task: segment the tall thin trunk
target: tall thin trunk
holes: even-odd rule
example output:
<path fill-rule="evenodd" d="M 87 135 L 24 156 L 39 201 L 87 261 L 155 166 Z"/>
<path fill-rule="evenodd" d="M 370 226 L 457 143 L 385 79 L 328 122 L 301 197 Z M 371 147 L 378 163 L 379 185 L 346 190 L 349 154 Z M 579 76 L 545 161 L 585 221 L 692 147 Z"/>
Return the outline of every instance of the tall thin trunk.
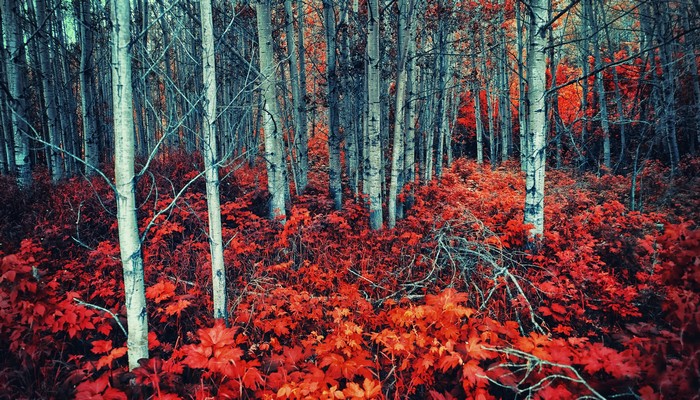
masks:
<path fill-rule="evenodd" d="M 22 30 L 18 20 L 20 16 L 20 8 L 16 0 L 4 0 L 3 9 L 3 23 L 6 36 L 6 54 L 5 58 L 8 89 L 8 102 L 11 113 L 12 129 L 14 141 L 14 159 L 18 184 L 22 188 L 29 188 L 32 184 L 32 180 L 30 160 L 30 151 L 28 129 L 26 125 L 25 84 L 25 60 Z"/>
<path fill-rule="evenodd" d="M 99 139 L 95 124 L 95 118 L 94 78 L 93 76 L 94 68 L 92 60 L 93 46 L 92 22 L 90 6 L 91 6 L 91 0 L 81 0 L 79 5 L 81 22 L 80 23 L 81 52 L 80 65 L 80 77 L 81 105 L 83 132 L 85 166 L 85 174 L 89 176 L 95 173 L 95 168 L 97 168 L 99 163 Z"/>
<path fill-rule="evenodd" d="M 296 142 L 299 161 L 299 169 L 302 183 L 305 181 L 308 186 L 308 173 L 309 169 L 308 146 L 309 137 L 308 132 L 306 97 L 306 69 L 304 39 L 304 6 L 302 0 L 297 0 L 297 50 L 299 65 L 299 87 L 300 91 L 299 95 L 299 112 L 300 126 Z"/>
<path fill-rule="evenodd" d="M 406 71 L 406 98 L 404 115 L 405 119 L 404 125 L 406 130 L 404 148 L 404 182 L 409 185 L 408 192 L 403 203 L 404 212 L 412 207 L 414 202 L 414 189 L 416 176 L 415 153 L 415 114 L 417 97 L 415 92 L 417 88 L 416 75 L 416 23 L 411 23 L 408 29 L 406 60 L 407 60 Z M 413 2 L 413 6 L 411 15 L 417 15 L 420 4 Z"/>
<path fill-rule="evenodd" d="M 301 130 L 306 128 L 305 121 L 302 121 L 302 112 L 301 107 L 302 98 L 299 81 L 299 67 L 296 65 L 299 60 L 299 53 L 295 43 L 294 18 L 292 7 L 292 0 L 284 0 L 285 16 L 286 41 L 288 54 L 288 61 L 290 73 L 291 88 L 293 108 L 292 112 L 294 124 L 293 149 L 294 161 L 297 164 L 294 169 L 296 171 L 295 182 L 296 195 L 302 194 L 308 184 L 308 161 L 306 166 L 302 165 L 302 158 L 300 146 L 301 136 Z"/>
<path fill-rule="evenodd" d="M 270 218 L 277 219 L 284 223 L 286 216 L 285 203 L 286 189 L 284 148 L 282 142 L 282 134 L 281 115 L 277 101 L 276 84 L 276 64 L 274 59 L 273 40 L 271 28 L 271 9 L 270 0 L 261 0 L 256 3 L 257 28 L 258 32 L 261 89 L 264 100 L 263 116 L 265 139 L 265 156 L 268 178 L 268 190 L 270 194 Z"/>
<path fill-rule="evenodd" d="M 203 151 L 206 185 L 209 227 L 209 240 L 211 259 L 213 294 L 213 317 L 228 320 L 226 288 L 226 274 L 224 263 L 219 185 L 219 174 L 216 131 L 217 101 L 216 66 L 211 0 L 200 0 L 202 40 L 203 86 L 205 90 L 203 124 Z"/>
<path fill-rule="evenodd" d="M 8 106 L 8 99 L 5 91 L 0 90 L 0 121 L 3 135 L 0 151 L 3 158 L 0 160 L 4 166 L 3 173 L 14 173 L 15 169 L 13 128 L 12 124 L 11 113 Z M 4 36 L 4 24 L 2 21 L 3 16 L 0 12 L 0 53 L 4 58 L 8 58 L 3 40 Z M 0 62 L 0 84 L 8 88 L 7 83 L 6 62 Z"/>
<path fill-rule="evenodd" d="M 375 230 L 382 229 L 383 219 L 381 192 L 380 171 L 382 162 L 381 157 L 380 122 L 381 115 L 380 108 L 380 67 L 379 44 L 379 13 L 378 0 L 368 0 L 367 45 L 368 66 L 367 77 L 368 114 L 367 119 L 368 126 L 367 133 L 367 145 L 368 161 L 366 189 L 369 198 L 370 220 L 370 229 Z"/>
<path fill-rule="evenodd" d="M 332 200 L 335 210 L 340 210 L 342 206 L 341 165 L 340 147 L 341 141 L 339 129 L 337 60 L 336 53 L 337 48 L 336 43 L 336 32 L 335 9 L 331 0 L 323 0 L 323 5 L 326 42 L 326 58 L 327 64 L 326 69 L 328 86 L 327 87 L 328 111 L 329 118 L 328 129 L 329 175 L 329 193 Z"/>
<path fill-rule="evenodd" d="M 696 138 L 695 136 L 696 153 L 700 148 L 700 79 L 698 71 L 697 56 L 698 58 L 697 44 L 692 42 L 687 35 L 684 41 L 686 60 L 691 79 L 693 88 L 693 95 L 694 105 L 692 114 L 694 114 Z M 690 22 L 692 17 L 690 8 L 687 8 L 683 20 L 685 30 L 690 32 L 691 26 Z"/>
<path fill-rule="evenodd" d="M 611 167 L 611 159 L 610 136 L 609 119 L 607 107 L 606 93 L 604 83 L 604 76 L 602 71 L 595 74 L 595 86 L 598 98 L 599 116 L 601 126 L 603 133 L 603 161 L 606 171 L 610 171 Z M 592 42 L 594 53 L 594 69 L 597 70 L 603 65 L 603 62 L 599 45 L 597 16 L 595 14 L 593 7 L 592 0 L 585 0 L 584 6 L 588 11 L 586 12 L 588 21 L 592 34 Z"/>
<path fill-rule="evenodd" d="M 46 109 L 47 125 L 50 147 L 47 152 L 48 160 L 50 167 L 53 182 L 58 182 L 63 176 L 63 166 L 62 155 L 60 151 L 61 143 L 59 125 L 57 114 L 56 96 L 55 96 L 51 64 L 51 52 L 49 47 L 48 26 L 45 1 L 37 1 L 35 9 L 37 26 L 44 27 L 40 33 L 39 40 L 39 58 L 41 74 L 42 87 Z"/>
<path fill-rule="evenodd" d="M 414 4 L 412 0 L 399 0 L 399 25 L 397 35 L 397 50 L 398 54 L 396 86 L 393 141 L 390 180 L 388 199 L 387 223 L 389 228 L 393 228 L 396 224 L 397 214 L 397 196 L 402 184 L 404 168 L 404 139 L 406 124 L 405 114 L 407 75 L 407 53 L 411 34 Z"/>
<path fill-rule="evenodd" d="M 525 170 L 527 150 L 527 134 L 528 130 L 527 121 L 527 104 L 525 88 L 526 81 L 523 54 L 524 51 L 522 21 L 521 2 L 517 1 L 515 5 L 516 19 L 516 36 L 518 83 L 518 111 L 519 133 L 520 155 L 521 170 Z"/>
<path fill-rule="evenodd" d="M 547 43 L 546 36 L 548 9 L 548 0 L 533 0 L 530 4 L 531 19 L 530 20 L 532 37 L 530 41 L 528 73 L 529 124 L 528 140 L 529 146 L 526 163 L 526 194 L 524 212 L 524 222 L 533 226 L 530 232 L 531 239 L 544 234 L 544 193 L 546 150 L 546 107 L 545 100 L 546 78 L 546 49 Z"/>
<path fill-rule="evenodd" d="M 136 177 L 134 171 L 134 134 L 133 119 L 131 58 L 129 52 L 131 39 L 130 28 L 130 7 L 129 0 L 115 0 L 112 5 L 112 79 L 115 150 L 115 179 L 119 241 L 121 258 L 123 269 L 128 332 L 127 344 L 129 369 L 133 369 L 139 366 L 138 359 L 148 358 L 148 329 L 144 281 L 143 262 L 137 220 L 137 207 L 135 195 Z"/>

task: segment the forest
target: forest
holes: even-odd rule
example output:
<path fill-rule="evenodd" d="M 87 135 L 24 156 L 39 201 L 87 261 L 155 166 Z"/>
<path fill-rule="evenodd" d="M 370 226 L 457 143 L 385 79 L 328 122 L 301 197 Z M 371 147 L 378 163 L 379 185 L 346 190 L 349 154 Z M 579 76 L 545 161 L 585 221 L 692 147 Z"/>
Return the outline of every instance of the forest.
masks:
<path fill-rule="evenodd" d="M 689 0 L 0 0 L 0 399 L 645 399 L 699 399 L 700 393 L 700 1 Z"/>

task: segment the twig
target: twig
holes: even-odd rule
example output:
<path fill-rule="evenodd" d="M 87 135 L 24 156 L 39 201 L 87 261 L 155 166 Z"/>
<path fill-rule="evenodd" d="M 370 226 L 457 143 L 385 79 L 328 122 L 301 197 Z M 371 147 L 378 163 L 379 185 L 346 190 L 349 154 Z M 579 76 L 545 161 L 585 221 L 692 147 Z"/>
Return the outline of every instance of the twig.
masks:
<path fill-rule="evenodd" d="M 128 334 L 126 330 L 119 320 L 118 316 L 111 311 L 103 307 L 93 304 L 85 302 L 80 299 L 76 298 L 73 298 L 75 302 L 81 305 L 99 310 L 109 314 L 115 320 L 117 324 L 128 339 Z"/>

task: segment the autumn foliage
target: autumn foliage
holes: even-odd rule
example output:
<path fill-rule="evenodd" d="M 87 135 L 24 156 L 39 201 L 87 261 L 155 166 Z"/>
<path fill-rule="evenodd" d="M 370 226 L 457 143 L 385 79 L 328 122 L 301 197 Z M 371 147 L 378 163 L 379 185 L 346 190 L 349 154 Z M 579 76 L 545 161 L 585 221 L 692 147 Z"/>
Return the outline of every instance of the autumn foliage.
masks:
<path fill-rule="evenodd" d="M 416 203 L 394 230 L 369 232 L 365 207 L 348 199 L 342 212 L 332 211 L 323 174 L 314 176 L 306 193 L 295 200 L 285 227 L 266 219 L 266 194 L 259 189 L 259 170 L 224 171 L 221 188 L 231 316 L 230 326 L 211 319 L 211 277 L 206 233 L 206 198 L 198 180 L 173 203 L 173 191 L 197 175 L 182 166 L 193 163 L 181 155 L 160 163 L 137 186 L 142 230 L 149 226 L 144 247 L 150 327 L 150 358 L 130 373 L 126 365 L 122 276 L 116 237 L 113 193 L 100 181 L 73 180 L 55 188 L 39 183 L 31 195 L 20 194 L 8 180 L 3 181 L 0 286 L 0 393 L 13 398 L 125 399 L 130 398 L 289 398 L 293 399 L 472 398 L 602 398 L 617 395 L 650 399 L 691 397 L 700 390 L 697 361 L 700 350 L 700 235 L 697 230 L 698 193 L 691 190 L 699 162 L 689 159 L 674 182 L 640 186 L 646 202 L 645 213 L 628 211 L 629 178 L 620 176 L 577 176 L 551 172 L 546 203 L 547 236 L 541 249 L 526 248 L 527 226 L 522 225 L 522 178 L 515 165 L 493 171 L 459 159 L 440 181 L 416 189 Z M 648 181 L 665 171 L 650 165 Z"/>

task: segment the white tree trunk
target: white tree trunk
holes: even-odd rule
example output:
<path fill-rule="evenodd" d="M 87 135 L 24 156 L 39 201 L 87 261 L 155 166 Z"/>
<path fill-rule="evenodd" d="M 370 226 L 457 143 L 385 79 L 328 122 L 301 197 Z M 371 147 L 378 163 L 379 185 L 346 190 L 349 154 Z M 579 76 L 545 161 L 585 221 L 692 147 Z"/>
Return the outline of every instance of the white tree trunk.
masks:
<path fill-rule="evenodd" d="M 299 74 L 299 67 L 296 65 L 299 60 L 299 53 L 295 43 L 294 20 L 294 16 L 292 6 L 292 0 L 284 0 L 285 16 L 286 40 L 288 55 L 288 61 L 290 72 L 291 89 L 293 106 L 294 132 L 294 142 L 293 147 L 296 165 L 295 188 L 297 196 L 302 194 L 308 184 L 308 161 L 303 162 L 304 158 L 301 148 L 301 143 L 302 138 L 301 131 L 306 129 L 306 122 L 302 117 L 302 94 L 300 89 Z"/>
<path fill-rule="evenodd" d="M 399 22 L 397 46 L 398 56 L 396 86 L 393 141 L 388 202 L 387 224 L 389 228 L 395 227 L 397 216 L 397 198 L 402 182 L 404 166 L 404 138 L 406 127 L 405 109 L 406 105 L 407 65 L 407 52 L 411 35 L 414 5 L 412 0 L 399 0 Z"/>
<path fill-rule="evenodd" d="M 264 99 L 263 115 L 265 142 L 265 156 L 268 178 L 268 190 L 270 194 L 270 219 L 280 219 L 283 223 L 286 217 L 285 202 L 286 184 L 285 175 L 284 148 L 282 142 L 282 136 L 281 115 L 277 101 L 276 86 L 276 66 L 272 41 L 270 0 L 262 0 L 256 3 L 257 31 L 258 31 L 261 89 Z"/>
<path fill-rule="evenodd" d="M 63 164 L 62 155 L 60 152 L 61 143 L 56 101 L 57 100 L 54 89 L 54 80 L 52 76 L 51 57 L 51 51 L 49 47 L 48 29 L 44 29 L 40 34 L 39 47 L 39 57 L 42 85 L 46 109 L 47 123 L 47 129 L 51 146 L 48 150 L 47 153 L 53 182 L 58 182 L 63 176 Z M 46 20 L 46 6 L 45 1 L 37 1 L 35 9 L 37 24 L 46 28 L 50 26 Z"/>
<path fill-rule="evenodd" d="M 92 62 L 93 43 L 91 9 L 90 11 L 91 0 L 80 0 L 80 16 L 81 20 L 80 27 L 81 48 L 80 69 L 81 110 L 82 116 L 84 157 L 86 165 L 85 170 L 85 174 L 89 176 L 95 173 L 95 168 L 97 168 L 99 163 L 99 139 L 96 129 L 96 115 L 94 95 L 93 60 Z"/>
<path fill-rule="evenodd" d="M 211 0 L 200 0 L 202 36 L 203 87 L 205 91 L 203 123 L 202 128 L 204 138 L 203 149 L 209 224 L 209 238 L 212 274 L 214 318 L 227 320 L 226 273 L 224 263 L 219 186 L 219 172 L 217 150 L 216 125 L 217 109 L 217 94 L 215 53 L 212 14 Z"/>
<path fill-rule="evenodd" d="M 367 122 L 368 126 L 367 133 L 367 151 L 368 155 L 367 182 L 366 192 L 369 196 L 370 226 L 371 230 L 378 230 L 382 228 L 383 222 L 383 216 L 381 196 L 381 187 L 380 170 L 382 162 L 381 157 L 380 122 L 381 115 L 380 106 L 380 71 L 379 36 L 379 13 L 378 0 L 368 0 L 367 50 L 368 62 L 367 79 L 368 109 Z"/>
<path fill-rule="evenodd" d="M 137 220 L 137 208 L 135 196 L 134 147 L 133 107 L 131 62 L 129 46 L 131 40 L 130 29 L 130 7 L 129 0 L 115 0 L 112 4 L 112 94 L 114 117 L 115 164 L 115 176 L 119 241 L 121 258 L 123 269 L 128 330 L 127 346 L 129 369 L 139 367 L 138 359 L 148 358 L 148 329 L 144 282 L 143 262 Z"/>
<path fill-rule="evenodd" d="M 533 226 L 530 232 L 531 239 L 544 233 L 544 196 L 546 145 L 546 124 L 545 101 L 546 77 L 546 27 L 548 19 L 548 0 L 534 0 L 530 3 L 531 9 L 531 21 L 530 19 L 532 37 L 530 41 L 528 73 L 529 126 L 528 137 L 528 148 L 526 160 L 526 194 L 524 212 L 524 222 Z"/>
<path fill-rule="evenodd" d="M 341 141 L 339 129 L 338 100 L 338 85 L 336 53 L 336 30 L 335 11 L 332 0 L 323 0 L 323 7 L 326 38 L 327 83 L 328 120 L 329 184 L 329 193 L 332 200 L 335 210 L 340 210 L 342 206 L 341 161 L 340 147 Z"/>
<path fill-rule="evenodd" d="M 2 17 L 6 39 L 6 50 L 7 54 L 2 56 L 5 60 L 9 97 L 8 102 L 11 113 L 12 128 L 14 141 L 14 158 L 18 184 L 22 188 L 29 188 L 32 184 L 32 178 L 30 166 L 29 138 L 27 133 L 24 92 L 24 58 L 22 29 L 18 22 L 20 10 L 17 0 L 4 0 Z"/>

